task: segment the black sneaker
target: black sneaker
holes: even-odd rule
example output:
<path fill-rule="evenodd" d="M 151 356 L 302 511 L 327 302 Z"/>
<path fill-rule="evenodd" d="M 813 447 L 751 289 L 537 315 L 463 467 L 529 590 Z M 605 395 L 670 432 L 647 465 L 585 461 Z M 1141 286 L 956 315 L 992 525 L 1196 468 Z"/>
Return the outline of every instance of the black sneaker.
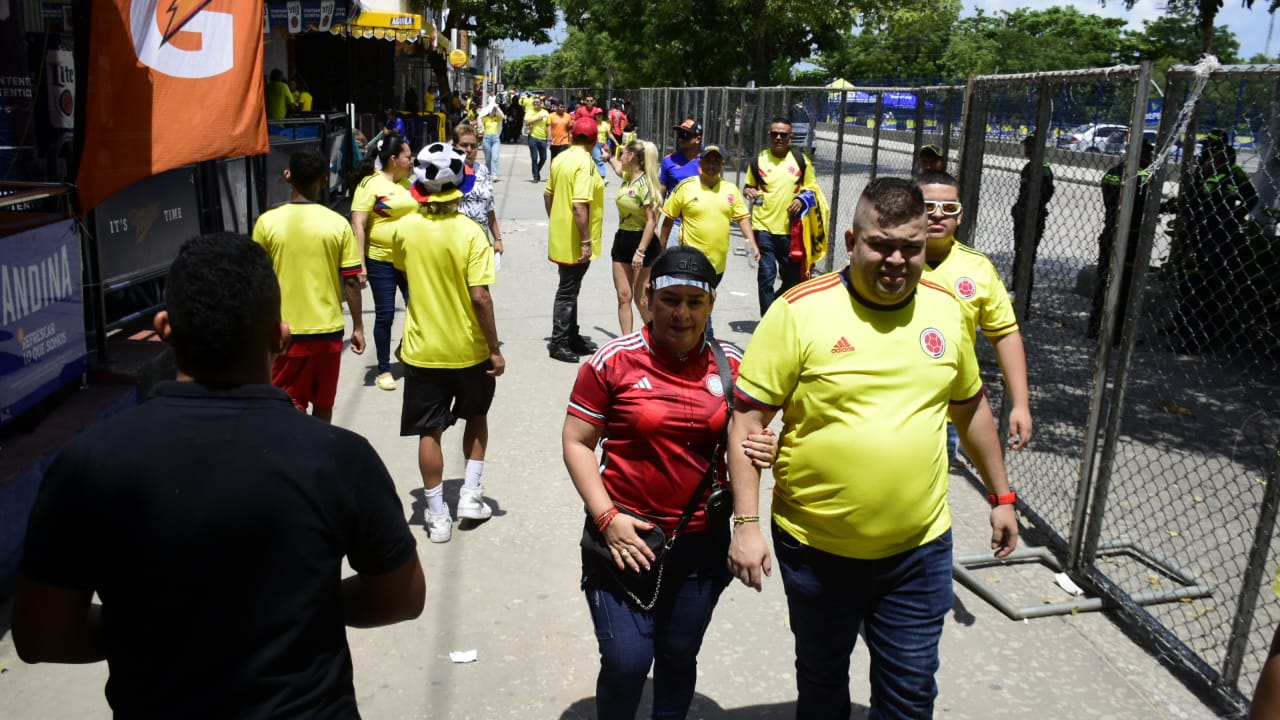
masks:
<path fill-rule="evenodd" d="M 581 355 L 588 355 L 594 353 L 598 350 L 598 346 L 588 338 L 578 335 L 577 337 L 570 340 L 568 344 L 569 349 Z"/>
<path fill-rule="evenodd" d="M 549 356 L 554 359 L 564 362 L 576 364 L 579 362 L 579 355 L 565 345 L 552 345 L 549 351 Z"/>

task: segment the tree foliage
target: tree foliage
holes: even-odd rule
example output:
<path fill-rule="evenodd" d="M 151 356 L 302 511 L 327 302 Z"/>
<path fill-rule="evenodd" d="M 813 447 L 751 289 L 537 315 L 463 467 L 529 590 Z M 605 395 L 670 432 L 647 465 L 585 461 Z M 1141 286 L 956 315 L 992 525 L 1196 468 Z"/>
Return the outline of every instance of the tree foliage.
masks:
<path fill-rule="evenodd" d="M 1219 50 L 1217 43 L 1218 37 L 1215 23 L 1218 12 L 1224 7 L 1224 0 L 1166 0 L 1166 12 L 1172 15 L 1194 16 L 1198 19 L 1197 34 L 1199 41 L 1199 50 L 1197 57 L 1210 53 L 1218 54 Z M 1270 0 L 1268 7 L 1269 12 L 1274 13 L 1280 8 L 1280 0 Z M 1256 0 L 1242 0 L 1242 5 L 1246 8 L 1253 9 Z M 1126 9 L 1131 9 L 1138 0 L 1125 0 Z"/>
<path fill-rule="evenodd" d="M 550 31 L 557 21 L 555 0 L 447 0 L 409 0 L 408 6 L 417 13 L 429 10 L 440 12 L 447 6 L 449 10 L 443 30 L 446 34 L 453 29 L 465 29 L 472 33 L 477 43 L 483 45 L 495 40 L 521 40 L 536 43 L 550 42 Z"/>
<path fill-rule="evenodd" d="M 805 0 L 707 0 L 698 3 L 676 2 L 640 3 L 621 7 L 615 0 L 560 0 L 566 21 L 596 43 L 602 55 L 618 58 L 614 73 L 620 77 L 632 71 L 648 79 L 649 85 L 724 85 L 745 83 L 774 84 L 790 79 L 792 66 L 819 51 L 835 49 L 843 39 L 843 31 L 861 20 L 875 17 L 899 7 L 930 7 L 933 0 Z"/>
<path fill-rule="evenodd" d="M 902 78 L 935 79 L 947 73 L 941 61 L 950 40 L 950 30 L 959 19 L 962 6 L 960 0 L 941 0 L 924 9 L 906 6 L 866 18 L 861 26 L 841 33 L 841 41 L 834 49 L 819 56 L 818 64 L 830 71 L 833 76 L 844 78 Z"/>

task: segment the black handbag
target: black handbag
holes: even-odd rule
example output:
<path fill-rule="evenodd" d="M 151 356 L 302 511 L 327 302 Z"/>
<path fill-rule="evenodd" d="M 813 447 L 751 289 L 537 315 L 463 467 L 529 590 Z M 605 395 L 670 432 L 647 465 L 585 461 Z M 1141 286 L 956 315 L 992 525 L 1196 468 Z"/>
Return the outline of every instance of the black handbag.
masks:
<path fill-rule="evenodd" d="M 651 529 L 642 534 L 642 538 L 655 557 L 648 570 L 641 569 L 638 574 L 631 574 L 644 584 L 653 583 L 652 596 L 647 603 L 640 599 L 617 572 L 612 553 L 603 535 L 596 527 L 592 517 L 587 515 L 580 545 L 584 553 L 601 561 L 615 574 L 626 593 L 642 610 L 649 611 L 655 605 L 660 591 L 665 556 L 694 515 L 708 487 L 715 484 L 715 473 L 727 445 L 729 420 L 731 413 L 732 374 L 723 350 L 715 340 L 708 344 L 716 361 L 726 400 L 726 420 L 725 427 L 712 454 L 711 461 L 694 491 L 671 535 L 667 536 L 660 526 L 638 513 L 622 506 L 615 505 L 619 512 L 650 523 Z M 706 498 L 706 515 L 709 526 L 724 525 L 732 508 L 732 494 L 726 486 L 716 486 Z"/>

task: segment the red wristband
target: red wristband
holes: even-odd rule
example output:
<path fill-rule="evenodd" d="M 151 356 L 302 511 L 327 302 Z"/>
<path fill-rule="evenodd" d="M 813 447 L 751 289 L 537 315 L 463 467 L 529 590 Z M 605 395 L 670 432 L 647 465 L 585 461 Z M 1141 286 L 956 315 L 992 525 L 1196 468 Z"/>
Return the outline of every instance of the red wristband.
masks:
<path fill-rule="evenodd" d="M 988 493 L 987 498 L 988 502 L 993 508 L 1002 505 L 1011 505 L 1017 503 L 1017 493 L 1012 489 L 1007 493 L 1002 494 Z"/>
<path fill-rule="evenodd" d="M 595 525 L 600 533 L 603 533 L 605 529 L 615 516 L 619 514 L 619 510 L 615 507 L 611 507 L 597 516 L 594 520 Z"/>

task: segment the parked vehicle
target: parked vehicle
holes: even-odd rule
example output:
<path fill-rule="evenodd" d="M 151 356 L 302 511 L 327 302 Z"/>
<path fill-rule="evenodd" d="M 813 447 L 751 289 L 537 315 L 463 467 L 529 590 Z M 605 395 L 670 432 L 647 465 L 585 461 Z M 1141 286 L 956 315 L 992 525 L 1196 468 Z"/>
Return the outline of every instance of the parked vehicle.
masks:
<path fill-rule="evenodd" d="M 1089 152 L 1103 152 L 1114 137 L 1118 136 L 1118 142 L 1124 143 L 1129 131 L 1128 126 L 1116 124 L 1094 124 L 1090 123 L 1078 126 L 1059 135 L 1057 142 L 1057 148 Z"/>
<path fill-rule="evenodd" d="M 815 152 L 816 138 L 810 115 L 802 104 L 794 104 L 791 111 L 792 127 L 792 145 L 800 149 L 806 154 L 812 158 Z"/>
<path fill-rule="evenodd" d="M 1124 133 L 1114 133 L 1108 140 L 1102 152 L 1112 154 L 1124 154 L 1127 150 L 1128 140 L 1131 134 L 1127 131 Z M 1143 133 L 1144 139 L 1155 145 L 1158 133 L 1154 130 L 1145 130 Z"/>

